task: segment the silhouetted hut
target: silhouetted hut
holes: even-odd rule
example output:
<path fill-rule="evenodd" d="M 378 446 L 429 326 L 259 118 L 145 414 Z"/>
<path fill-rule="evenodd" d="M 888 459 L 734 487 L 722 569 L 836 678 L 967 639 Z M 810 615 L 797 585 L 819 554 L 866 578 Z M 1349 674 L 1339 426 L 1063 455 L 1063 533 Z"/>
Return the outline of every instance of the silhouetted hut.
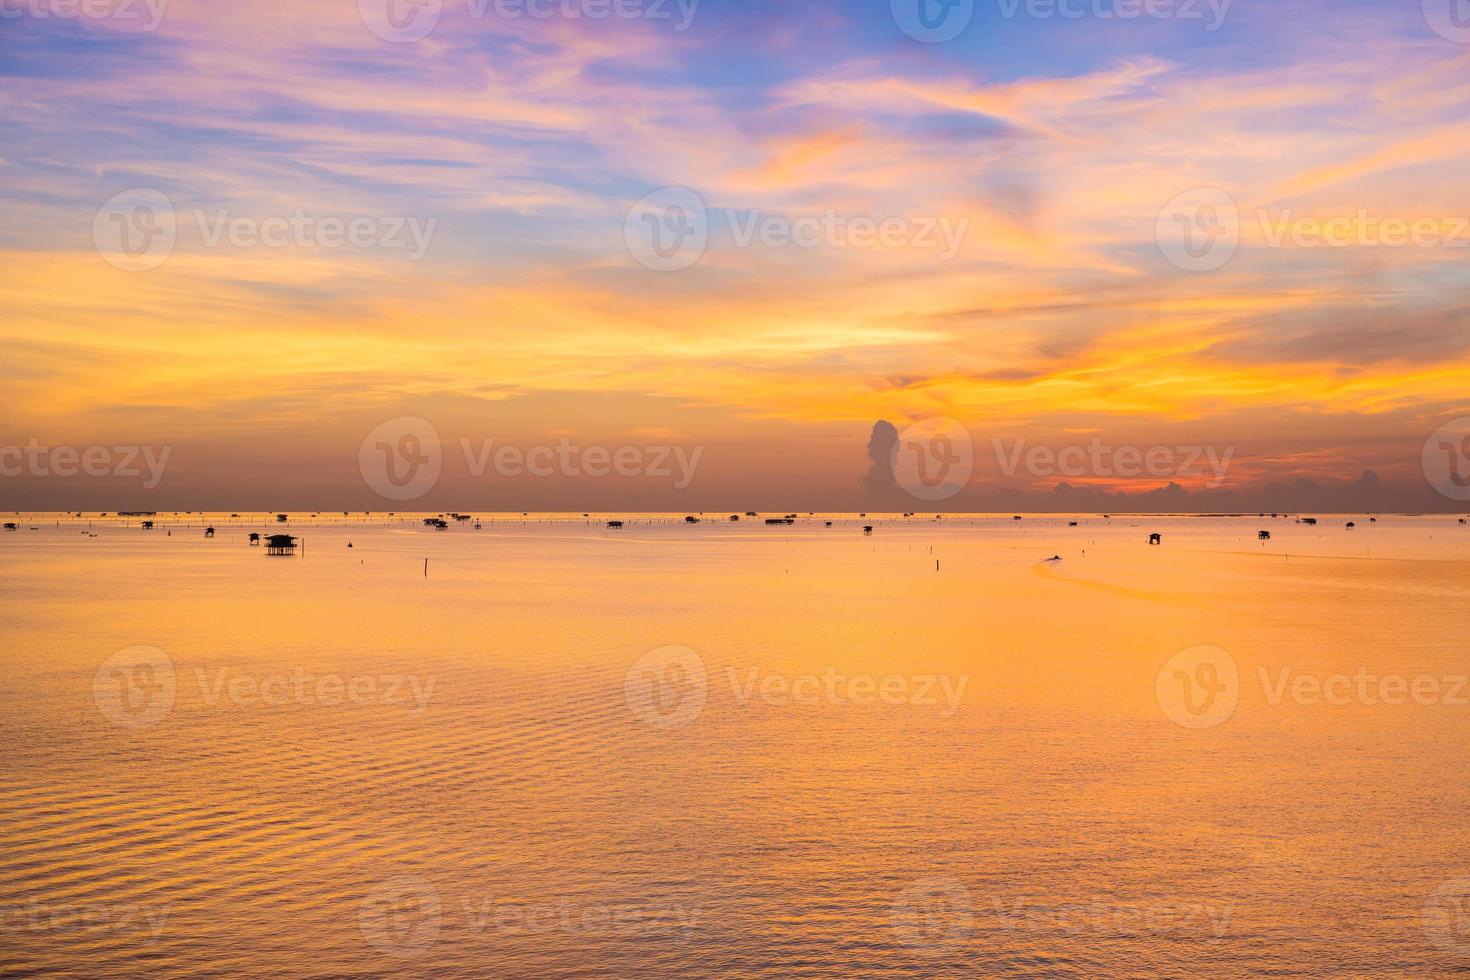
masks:
<path fill-rule="evenodd" d="M 621 528 L 624 526 L 624 522 L 620 520 L 611 520 L 607 522 L 607 527 L 612 529 Z"/>
<path fill-rule="evenodd" d="M 248 538 L 250 546 L 259 546 L 261 539 L 261 534 L 253 532 L 249 534 Z"/>
<path fill-rule="evenodd" d="M 699 518 L 692 516 L 686 516 L 684 521 L 688 524 L 694 524 L 699 523 Z"/>
<path fill-rule="evenodd" d="M 731 522 L 740 522 L 740 515 L 730 515 L 729 520 Z"/>
<path fill-rule="evenodd" d="M 874 529 L 874 527 L 870 525 L 864 525 L 863 532 L 865 536 L 871 535 L 871 534 Z"/>
<path fill-rule="evenodd" d="M 205 529 L 205 538 L 213 538 L 216 533 L 216 529 L 211 526 Z"/>
<path fill-rule="evenodd" d="M 1155 532 L 1150 534 L 1148 541 L 1149 545 L 1161 545 L 1161 533 Z"/>
<path fill-rule="evenodd" d="M 274 517 L 278 523 L 285 523 L 288 519 L 287 515 L 283 513 L 279 513 Z"/>
<path fill-rule="evenodd" d="M 794 518 L 769 518 L 764 521 L 768 525 L 790 525 L 794 524 Z"/>
<path fill-rule="evenodd" d="M 1356 523 L 1351 521 L 1346 523 L 1346 528 L 1351 529 L 1356 527 Z"/>
<path fill-rule="evenodd" d="M 1271 540 L 1271 532 L 1264 530 L 1258 531 L 1258 540 Z"/>
<path fill-rule="evenodd" d="M 18 524 L 13 522 L 8 522 L 4 524 L 4 531 L 16 531 L 18 528 Z"/>
<path fill-rule="evenodd" d="M 141 523 L 142 529 L 154 529 L 154 520 L 146 520 Z"/>
<path fill-rule="evenodd" d="M 297 538 L 284 534 L 273 534 L 266 537 L 267 554 L 278 556 L 294 556 Z"/>

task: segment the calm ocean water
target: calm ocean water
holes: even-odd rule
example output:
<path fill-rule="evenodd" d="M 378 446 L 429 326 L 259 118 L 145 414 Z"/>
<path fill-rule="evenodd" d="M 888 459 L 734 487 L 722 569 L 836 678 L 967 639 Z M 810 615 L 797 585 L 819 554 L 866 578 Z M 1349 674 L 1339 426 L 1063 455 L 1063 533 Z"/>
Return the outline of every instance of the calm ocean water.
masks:
<path fill-rule="evenodd" d="M 619 531 L 578 517 L 498 517 L 434 532 L 415 518 L 292 518 L 305 553 L 269 558 L 245 533 L 281 530 L 261 517 L 159 515 L 154 531 L 109 520 L 23 515 L 0 539 L 5 652 L 0 783 L 0 974 L 99 976 L 696 976 L 751 977 L 1423 975 L 1470 972 L 1470 686 L 1470 529 L 1451 517 L 1321 517 L 1317 527 L 1271 518 L 944 517 L 943 521 L 805 517 L 792 527 L 631 516 Z"/>

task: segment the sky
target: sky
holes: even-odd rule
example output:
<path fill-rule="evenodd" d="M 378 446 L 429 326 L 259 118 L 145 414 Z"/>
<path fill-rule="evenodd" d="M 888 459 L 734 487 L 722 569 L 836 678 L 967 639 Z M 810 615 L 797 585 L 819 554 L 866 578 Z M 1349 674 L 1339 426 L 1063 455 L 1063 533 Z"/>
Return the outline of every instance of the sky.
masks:
<path fill-rule="evenodd" d="M 1470 375 L 1470 15 L 1457 0 L 947 0 L 682 0 L 250 0 L 0 0 L 0 509 L 962 510 L 1467 510 Z M 907 451 L 953 468 L 947 485 L 913 484 L 894 460 Z"/>

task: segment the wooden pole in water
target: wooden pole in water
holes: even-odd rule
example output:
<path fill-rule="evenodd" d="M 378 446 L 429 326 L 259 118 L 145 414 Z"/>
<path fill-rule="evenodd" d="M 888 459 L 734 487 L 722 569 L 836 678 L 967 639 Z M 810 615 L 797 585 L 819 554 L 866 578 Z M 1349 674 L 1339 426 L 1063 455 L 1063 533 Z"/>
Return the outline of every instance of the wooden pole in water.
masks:
<path fill-rule="evenodd" d="M 427 577 L 429 560 L 426 556 L 424 566 L 424 577 Z"/>

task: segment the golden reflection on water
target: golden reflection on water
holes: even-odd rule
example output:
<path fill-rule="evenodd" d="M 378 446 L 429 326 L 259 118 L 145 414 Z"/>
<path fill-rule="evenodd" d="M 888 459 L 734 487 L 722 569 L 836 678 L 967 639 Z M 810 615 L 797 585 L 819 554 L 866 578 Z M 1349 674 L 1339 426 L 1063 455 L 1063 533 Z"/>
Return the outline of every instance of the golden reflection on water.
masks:
<path fill-rule="evenodd" d="M 258 515 L 160 515 L 152 532 L 118 522 L 26 514 L 0 541 L 0 576 L 7 622 L 0 872 L 6 972 L 69 970 L 82 974 L 932 976 L 1445 972 L 1470 967 L 1470 861 L 1463 856 L 1468 720 L 1469 531 L 1445 517 L 1387 517 L 1353 528 L 1257 518 L 995 517 L 802 519 L 795 527 L 660 518 L 502 517 L 433 532 L 414 517 L 291 518 L 305 554 L 268 558 L 244 536 L 277 527 Z"/>

